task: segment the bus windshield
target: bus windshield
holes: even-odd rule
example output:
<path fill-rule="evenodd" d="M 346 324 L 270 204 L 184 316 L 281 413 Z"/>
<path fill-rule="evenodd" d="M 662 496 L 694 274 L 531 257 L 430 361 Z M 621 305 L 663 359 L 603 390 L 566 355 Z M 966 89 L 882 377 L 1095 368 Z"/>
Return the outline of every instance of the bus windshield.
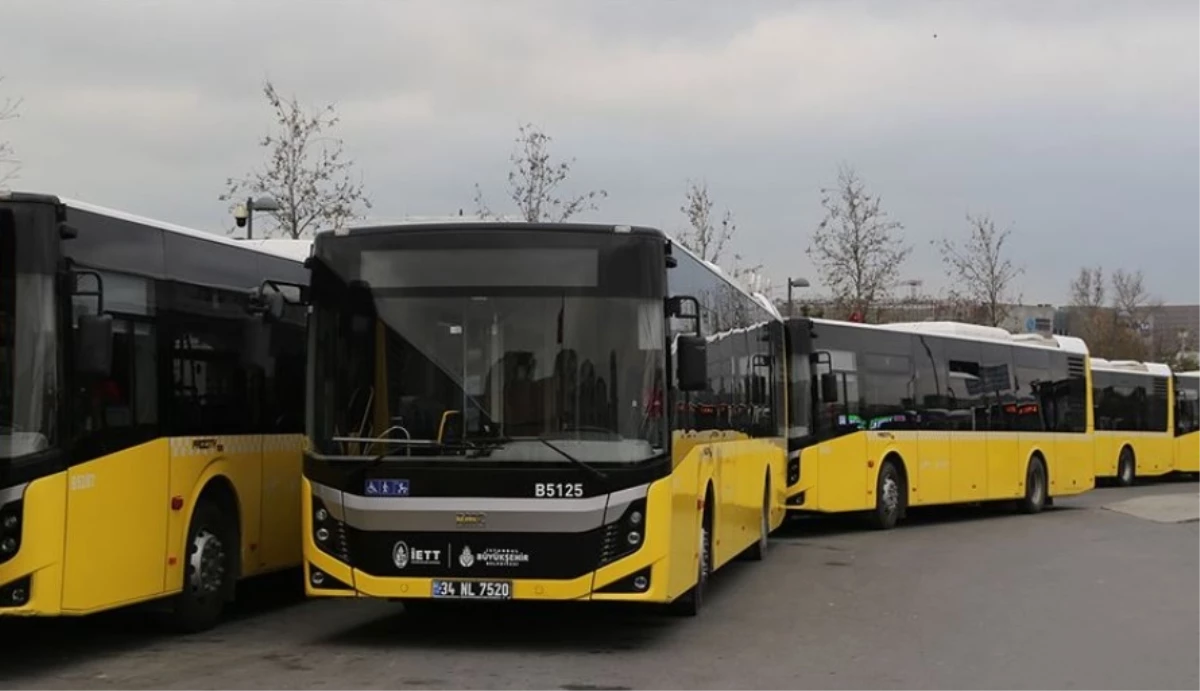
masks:
<path fill-rule="evenodd" d="M 385 436 L 413 442 L 387 447 L 394 456 L 446 457 L 467 449 L 487 449 L 467 456 L 498 460 L 565 463 L 562 451 L 587 463 L 637 463 L 663 454 L 665 429 L 661 406 L 664 361 L 663 308 L 662 299 L 569 294 L 549 288 L 518 295 L 481 288 L 469 294 L 371 295 L 356 302 L 340 290 L 345 284 L 330 278 L 340 289 L 314 290 L 315 364 L 314 444 L 325 454 L 352 454 L 337 438 Z"/>
<path fill-rule="evenodd" d="M 53 276 L 20 271 L 22 254 L 13 211 L 0 208 L 0 463 L 44 450 L 54 441 L 54 423 L 56 386 L 54 285 Z"/>

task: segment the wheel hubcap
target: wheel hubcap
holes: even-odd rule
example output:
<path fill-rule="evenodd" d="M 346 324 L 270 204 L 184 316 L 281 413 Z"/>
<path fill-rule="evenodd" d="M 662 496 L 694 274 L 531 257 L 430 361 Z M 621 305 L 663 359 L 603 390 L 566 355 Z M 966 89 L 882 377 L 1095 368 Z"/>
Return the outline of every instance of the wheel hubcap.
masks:
<path fill-rule="evenodd" d="M 888 477 L 884 479 L 882 496 L 884 508 L 889 514 L 893 513 L 897 510 L 899 502 L 899 491 L 898 484 L 893 477 Z"/>
<path fill-rule="evenodd" d="M 709 549 L 708 529 L 702 526 L 701 534 L 700 557 L 700 571 L 699 578 L 701 583 L 706 582 L 709 571 L 709 557 L 710 559 Z"/>
<path fill-rule="evenodd" d="M 1034 471 L 1031 483 L 1031 492 L 1032 498 L 1035 503 L 1041 503 L 1043 492 L 1043 482 L 1041 472 Z"/>
<path fill-rule="evenodd" d="M 191 586 L 193 590 L 205 595 L 218 592 L 223 585 L 226 569 L 225 565 L 226 557 L 222 543 L 216 535 L 207 530 L 201 530 L 194 539 L 192 553 L 190 558 L 191 572 Z"/>

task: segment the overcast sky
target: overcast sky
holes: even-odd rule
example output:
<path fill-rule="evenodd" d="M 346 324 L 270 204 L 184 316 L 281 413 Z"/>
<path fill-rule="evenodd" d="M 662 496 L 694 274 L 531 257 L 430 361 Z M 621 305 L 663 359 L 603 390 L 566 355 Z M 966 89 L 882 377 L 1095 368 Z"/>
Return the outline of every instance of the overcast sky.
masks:
<path fill-rule="evenodd" d="M 610 198 L 580 220 L 656 225 L 673 232 L 685 223 L 679 210 L 687 178 L 706 178 L 718 207 L 732 209 L 741 229 L 734 248 L 780 283 L 789 275 L 816 276 L 803 250 L 821 214 L 818 189 L 834 180 L 839 163 L 854 165 L 915 248 L 903 274 L 937 290 L 946 280 L 931 239 L 965 231 L 964 213 L 986 211 L 1013 228 L 1013 257 L 1027 269 L 1021 290 L 1027 302 L 1061 302 L 1072 273 L 1083 263 L 1146 270 L 1150 290 L 1173 303 L 1200 302 L 1200 11 L 1195 0 L 1049 2 L 1045 0 L 713 2 L 651 0 L 367 2 L 266 1 L 74 2 L 5 0 L 0 21 L 0 95 L 24 98 L 20 120 L 0 124 L 23 163 L 17 189 L 50 192 L 217 232 L 227 226 L 226 207 L 217 198 L 226 177 L 241 175 L 263 158 L 255 143 L 272 123 L 259 86 L 265 77 L 309 104 L 336 103 L 343 120 L 337 132 L 357 161 L 379 218 L 448 214 L 471 206 L 473 183 L 481 182 L 494 208 L 503 202 L 507 160 L 518 123 L 533 120 L 555 138 L 553 154 L 577 159 L 570 189 L 606 188 Z"/>

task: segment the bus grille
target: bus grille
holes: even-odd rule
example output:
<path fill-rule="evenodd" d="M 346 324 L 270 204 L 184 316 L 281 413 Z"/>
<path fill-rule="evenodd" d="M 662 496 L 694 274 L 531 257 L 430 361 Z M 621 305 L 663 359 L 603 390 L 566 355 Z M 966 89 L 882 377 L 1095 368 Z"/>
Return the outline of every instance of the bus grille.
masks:
<path fill-rule="evenodd" d="M 334 541 L 332 547 L 337 557 L 345 564 L 351 564 L 351 553 L 345 523 L 337 521 L 333 537 Z"/>
<path fill-rule="evenodd" d="M 622 554 L 622 546 L 620 541 L 621 535 L 621 522 L 615 522 L 604 526 L 601 537 L 599 562 L 601 566 L 612 561 Z"/>
<path fill-rule="evenodd" d="M 1069 378 L 1085 378 L 1085 369 L 1084 358 L 1077 356 L 1068 356 L 1067 360 L 1068 366 L 1068 372 Z"/>

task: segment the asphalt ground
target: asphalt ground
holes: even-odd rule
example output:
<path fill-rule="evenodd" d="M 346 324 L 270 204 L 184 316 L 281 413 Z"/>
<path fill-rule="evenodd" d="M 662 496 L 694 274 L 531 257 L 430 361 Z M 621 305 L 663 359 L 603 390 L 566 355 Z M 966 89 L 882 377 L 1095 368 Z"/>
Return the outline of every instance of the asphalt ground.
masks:
<path fill-rule="evenodd" d="M 235 611 L 218 629 L 185 638 L 164 633 L 143 612 L 125 611 L 81 619 L 0 621 L 0 688 L 544 688 L 589 691 L 631 688 L 1199 688 L 1200 682 L 1200 546 L 1196 481 L 1164 481 L 1125 489 L 1103 489 L 1062 501 L 1039 516 L 1017 515 L 997 507 L 926 509 L 892 532 L 872 532 L 853 519 L 800 519 L 777 532 L 765 563 L 736 563 L 715 575 L 707 608 L 697 619 L 682 619 L 644 610 L 592 605 L 475 609 L 431 619 L 409 616 L 399 604 L 370 601 L 305 601 L 296 571 L 244 585 Z"/>

